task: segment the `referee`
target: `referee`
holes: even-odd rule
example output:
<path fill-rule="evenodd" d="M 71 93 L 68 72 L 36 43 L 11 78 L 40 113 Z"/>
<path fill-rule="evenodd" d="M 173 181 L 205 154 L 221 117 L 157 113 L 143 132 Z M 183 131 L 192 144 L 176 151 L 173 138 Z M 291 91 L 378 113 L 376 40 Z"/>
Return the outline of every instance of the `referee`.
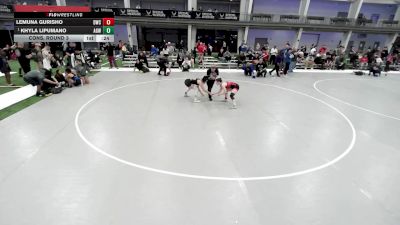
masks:
<path fill-rule="evenodd" d="M 207 71 L 207 76 L 209 77 L 207 83 L 208 90 L 209 96 L 209 100 L 212 101 L 211 91 L 213 86 L 215 82 L 215 81 L 219 75 L 219 72 L 217 67 L 216 69 L 216 65 L 212 65 Z"/>

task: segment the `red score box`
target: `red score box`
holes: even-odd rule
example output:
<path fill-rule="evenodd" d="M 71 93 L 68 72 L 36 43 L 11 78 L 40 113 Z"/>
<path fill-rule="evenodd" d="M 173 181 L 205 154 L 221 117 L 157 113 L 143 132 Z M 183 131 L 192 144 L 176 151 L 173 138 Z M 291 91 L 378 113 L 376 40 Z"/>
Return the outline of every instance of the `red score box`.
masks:
<path fill-rule="evenodd" d="M 114 18 L 103 18 L 103 26 L 114 26 L 115 22 Z"/>

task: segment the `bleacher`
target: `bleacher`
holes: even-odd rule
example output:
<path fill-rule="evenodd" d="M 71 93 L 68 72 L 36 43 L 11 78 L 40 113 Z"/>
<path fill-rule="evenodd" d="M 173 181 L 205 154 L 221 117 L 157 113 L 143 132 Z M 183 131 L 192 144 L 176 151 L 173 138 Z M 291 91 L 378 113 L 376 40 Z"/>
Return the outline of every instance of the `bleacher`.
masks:
<path fill-rule="evenodd" d="M 122 61 L 122 65 L 125 67 L 134 67 L 135 64 L 138 57 L 138 55 L 137 54 L 133 54 L 131 55 L 125 55 L 125 56 Z M 150 68 L 157 68 L 159 67 L 157 63 L 156 58 L 154 58 L 149 55 L 147 55 L 147 60 Z M 177 60 L 177 56 L 175 55 L 173 55 L 169 57 L 170 62 L 172 62 L 172 68 L 178 68 Z"/>
<path fill-rule="evenodd" d="M 238 59 L 233 59 L 229 61 L 222 61 L 215 57 L 211 56 L 204 56 L 203 63 L 199 64 L 197 68 L 204 69 L 208 69 L 214 65 L 219 68 L 228 69 L 237 69 L 242 67 L 238 65 Z M 134 67 L 137 59 L 136 53 L 131 55 L 127 55 L 123 58 L 122 65 L 125 67 Z M 156 58 L 147 56 L 148 63 L 150 68 L 160 68 L 157 64 Z M 172 62 L 172 68 L 178 68 L 177 59 L 177 55 L 173 55 L 169 57 L 170 62 Z M 390 70 L 395 71 L 400 71 L 400 65 L 390 65 Z M 304 63 L 296 63 L 296 69 L 306 69 Z M 314 64 L 312 69 L 322 69 L 322 64 Z M 251 60 L 246 60 L 246 62 L 251 62 Z M 345 64 L 349 65 L 349 61 Z M 361 69 L 367 69 L 365 68 L 358 68 Z M 198 61 L 198 58 L 195 60 Z M 325 68 L 328 69 L 330 68 Z"/>

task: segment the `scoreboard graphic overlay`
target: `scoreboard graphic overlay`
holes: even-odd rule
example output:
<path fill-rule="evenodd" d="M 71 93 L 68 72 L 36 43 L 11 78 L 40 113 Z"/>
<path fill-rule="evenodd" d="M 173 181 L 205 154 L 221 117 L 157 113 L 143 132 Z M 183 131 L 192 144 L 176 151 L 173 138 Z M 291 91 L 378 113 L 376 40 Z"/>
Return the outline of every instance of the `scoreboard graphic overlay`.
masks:
<path fill-rule="evenodd" d="M 14 32 L 14 40 L 17 42 L 114 42 L 114 26 L 115 22 L 113 13 L 103 12 L 21 12 L 16 12 L 14 15 L 14 23 L 15 27 Z"/>

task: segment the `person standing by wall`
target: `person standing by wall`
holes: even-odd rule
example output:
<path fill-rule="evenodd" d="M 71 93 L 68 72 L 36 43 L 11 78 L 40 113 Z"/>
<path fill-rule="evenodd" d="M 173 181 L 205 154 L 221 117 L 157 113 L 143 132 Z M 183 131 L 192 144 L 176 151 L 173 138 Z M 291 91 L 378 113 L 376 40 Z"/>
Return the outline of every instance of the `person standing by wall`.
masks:
<path fill-rule="evenodd" d="M 285 51 L 284 52 L 284 65 L 285 63 L 284 71 L 284 75 L 287 75 L 287 73 L 289 70 L 292 57 L 293 57 L 292 50 L 291 48 L 290 48 Z"/>
<path fill-rule="evenodd" d="M 269 63 L 271 64 L 275 64 L 277 53 L 278 55 L 278 50 L 275 45 L 272 49 L 271 47 L 270 54 L 270 58 Z"/>
<path fill-rule="evenodd" d="M 110 43 L 109 43 L 106 48 L 109 64 L 110 64 L 109 67 L 111 69 L 114 67 L 118 69 L 118 66 L 116 65 L 115 56 L 115 52 L 114 54 L 115 47 Z"/>
<path fill-rule="evenodd" d="M 51 68 L 51 60 L 53 56 L 52 55 L 50 51 L 50 46 L 46 45 L 43 49 L 42 51 L 43 63 L 43 68 L 47 70 L 51 70 L 52 66 Z"/>
<path fill-rule="evenodd" d="M 211 56 L 213 48 L 211 44 L 208 44 L 208 46 L 207 50 L 208 56 Z"/>
<path fill-rule="evenodd" d="M 277 55 L 274 62 L 274 66 L 273 70 L 270 71 L 269 74 L 272 75 L 272 72 L 275 71 L 276 71 L 278 77 L 280 77 L 280 73 L 279 75 L 280 69 L 280 65 L 282 61 L 282 57 L 279 55 Z"/>
<path fill-rule="evenodd" d="M 28 43 L 24 43 L 20 42 L 13 46 L 11 47 L 16 49 L 15 50 L 17 58 L 18 61 L 24 74 L 29 73 L 27 72 L 31 71 L 30 61 L 32 57 L 32 52 L 30 51 Z M 20 70 L 20 75 L 22 78 L 22 73 Z"/>
<path fill-rule="evenodd" d="M 11 73 L 11 69 L 10 67 L 7 59 L 7 55 L 5 49 L 0 49 L 0 72 L 4 74 L 5 75 L 5 79 L 8 86 L 15 86 L 11 81 L 11 76 L 10 71 Z"/>

